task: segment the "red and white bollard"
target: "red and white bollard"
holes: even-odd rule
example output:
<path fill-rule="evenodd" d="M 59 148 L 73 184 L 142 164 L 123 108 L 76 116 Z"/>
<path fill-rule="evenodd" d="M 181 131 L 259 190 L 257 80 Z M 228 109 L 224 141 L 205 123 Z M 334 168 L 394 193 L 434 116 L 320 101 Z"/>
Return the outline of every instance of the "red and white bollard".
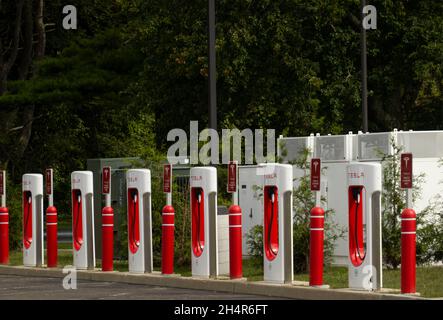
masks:
<path fill-rule="evenodd" d="M 8 264 L 9 262 L 9 217 L 8 208 L 4 207 L 0 207 L 0 264 Z"/>
<path fill-rule="evenodd" d="M 408 208 L 403 210 L 401 217 L 401 294 L 411 294 L 416 293 L 416 214 L 414 210 Z"/>
<path fill-rule="evenodd" d="M 113 271 L 113 264 L 114 242 L 114 212 L 112 207 L 104 207 L 102 210 L 102 271 Z"/>
<path fill-rule="evenodd" d="M 57 233 L 57 209 L 53 206 L 48 206 L 46 213 L 46 219 L 47 241 L 47 258 L 48 260 L 47 265 L 49 268 L 53 268 L 57 267 L 58 254 Z"/>
<path fill-rule="evenodd" d="M 311 209 L 310 218 L 310 280 L 309 282 L 310 286 L 323 286 L 323 271 L 324 249 L 324 212 L 323 208 L 319 207 L 315 207 Z"/>
<path fill-rule="evenodd" d="M 165 205 L 162 210 L 162 262 L 161 264 L 162 274 L 174 274 L 174 259 L 175 225 L 175 217 L 174 208 L 170 205 Z"/>
<path fill-rule="evenodd" d="M 242 278 L 242 214 L 241 207 L 237 205 L 231 205 L 229 209 L 229 241 L 230 263 L 230 279 L 237 279 Z"/>

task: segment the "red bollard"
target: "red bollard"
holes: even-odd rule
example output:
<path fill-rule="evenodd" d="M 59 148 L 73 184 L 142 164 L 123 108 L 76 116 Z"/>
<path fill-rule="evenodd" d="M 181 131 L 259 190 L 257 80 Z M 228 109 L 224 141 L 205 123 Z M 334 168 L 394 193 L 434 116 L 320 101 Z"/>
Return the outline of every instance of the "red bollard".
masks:
<path fill-rule="evenodd" d="M 47 241 L 47 257 L 48 261 L 47 265 L 49 268 L 53 268 L 57 267 L 58 252 L 57 235 L 57 209 L 53 206 L 47 207 L 46 215 L 46 219 Z"/>
<path fill-rule="evenodd" d="M 323 271 L 324 249 L 324 210 L 320 207 L 315 207 L 311 209 L 310 222 L 310 286 L 323 286 Z"/>
<path fill-rule="evenodd" d="M 9 262 L 9 216 L 8 209 L 5 207 L 0 207 L 0 264 L 8 264 Z"/>
<path fill-rule="evenodd" d="M 230 279 L 237 279 L 242 278 L 242 214 L 241 207 L 237 205 L 231 205 L 229 209 L 229 241 L 230 263 Z"/>
<path fill-rule="evenodd" d="M 102 271 L 113 271 L 113 264 L 114 242 L 114 212 L 112 207 L 104 207 L 102 210 Z"/>
<path fill-rule="evenodd" d="M 416 293 L 416 214 L 414 210 L 408 208 L 403 210 L 401 217 L 401 287 L 401 294 L 407 294 Z"/>
<path fill-rule="evenodd" d="M 169 205 L 165 205 L 162 210 L 162 260 L 161 264 L 162 274 L 174 274 L 174 249 L 175 233 L 175 217 L 174 208 Z"/>

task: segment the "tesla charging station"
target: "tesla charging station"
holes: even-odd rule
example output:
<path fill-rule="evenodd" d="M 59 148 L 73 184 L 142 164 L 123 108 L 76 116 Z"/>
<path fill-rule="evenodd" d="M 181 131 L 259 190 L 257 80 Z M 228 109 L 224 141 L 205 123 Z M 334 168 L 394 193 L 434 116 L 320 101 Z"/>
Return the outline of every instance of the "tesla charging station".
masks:
<path fill-rule="evenodd" d="M 128 233 L 128 254 L 129 272 L 136 273 L 153 272 L 152 234 L 151 199 L 151 174 L 149 169 L 132 169 L 127 171 L 127 201 L 128 215 L 127 219 Z"/>
<path fill-rule="evenodd" d="M 72 206 L 72 227 L 73 249 L 73 255 L 74 265 L 76 269 L 95 269 L 95 251 L 94 228 L 94 215 L 93 192 L 93 173 L 90 171 L 76 171 L 71 174 Z"/>
<path fill-rule="evenodd" d="M 292 204 L 292 189 L 293 181 L 292 166 L 285 164 L 263 164 L 258 167 L 259 172 L 264 178 L 263 190 L 264 200 L 264 226 L 263 230 L 264 248 L 264 281 L 280 283 L 292 283 L 293 279 L 293 227 Z"/>
<path fill-rule="evenodd" d="M 190 169 L 191 214 L 192 232 L 191 230 L 192 262 L 192 276 L 205 277 L 218 277 L 218 260 L 217 227 L 217 172 L 215 167 L 195 167 Z"/>
<path fill-rule="evenodd" d="M 43 174 L 24 174 L 22 179 L 23 201 L 23 261 L 24 265 L 29 267 L 42 266 L 44 262 L 44 256 L 43 239 L 44 235 L 43 230 Z"/>
<path fill-rule="evenodd" d="M 347 165 L 348 203 L 348 217 L 349 267 L 348 271 L 349 285 L 350 289 L 363 290 L 377 290 L 382 288 L 382 276 L 381 209 L 381 192 L 382 186 L 381 165 L 376 163 L 359 163 Z"/>

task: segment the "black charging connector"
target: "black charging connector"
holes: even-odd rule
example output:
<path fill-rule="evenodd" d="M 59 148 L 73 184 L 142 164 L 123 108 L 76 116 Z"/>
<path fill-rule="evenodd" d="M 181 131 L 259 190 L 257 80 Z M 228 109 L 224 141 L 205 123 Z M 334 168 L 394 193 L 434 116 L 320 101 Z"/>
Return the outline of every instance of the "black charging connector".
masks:
<path fill-rule="evenodd" d="M 352 196 L 354 201 L 358 204 L 360 201 L 360 196 L 362 188 L 360 187 L 353 187 L 352 190 Z"/>

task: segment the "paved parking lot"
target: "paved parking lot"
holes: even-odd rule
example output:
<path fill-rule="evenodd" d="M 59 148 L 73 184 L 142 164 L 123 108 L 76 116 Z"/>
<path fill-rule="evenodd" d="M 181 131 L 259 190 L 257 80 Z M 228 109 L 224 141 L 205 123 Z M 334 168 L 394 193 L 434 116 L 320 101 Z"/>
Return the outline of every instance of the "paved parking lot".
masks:
<path fill-rule="evenodd" d="M 117 300 L 139 299 L 158 300 L 174 299 L 193 300 L 239 300 L 244 299 L 249 300 L 262 299 L 267 300 L 271 299 L 270 297 L 247 295 L 238 295 L 217 292 L 163 287 L 142 285 L 107 282 L 101 282 L 78 280 L 77 286 L 77 290 L 64 290 L 62 283 L 62 279 L 56 278 L 15 276 L 7 275 L 0 275 L 0 300 L 16 300 L 37 299 L 41 300 L 50 299 L 60 299 Z"/>

